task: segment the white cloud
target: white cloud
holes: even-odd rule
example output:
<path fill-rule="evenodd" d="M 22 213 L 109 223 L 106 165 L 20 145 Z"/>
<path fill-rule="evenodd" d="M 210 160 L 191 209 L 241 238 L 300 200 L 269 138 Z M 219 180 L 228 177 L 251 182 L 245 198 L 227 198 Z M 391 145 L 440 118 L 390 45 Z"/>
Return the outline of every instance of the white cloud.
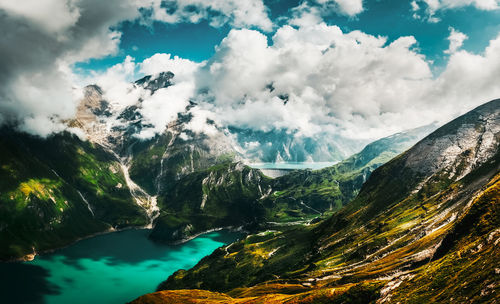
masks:
<path fill-rule="evenodd" d="M 450 34 L 448 38 L 450 42 L 449 48 L 443 52 L 447 54 L 452 54 L 456 52 L 459 48 L 461 48 L 465 40 L 468 39 L 468 36 L 461 32 L 454 29 L 454 28 L 450 27 Z"/>
<path fill-rule="evenodd" d="M 170 69 L 179 74 L 173 85 L 150 96 L 148 92 L 139 92 L 144 100 L 140 112 L 153 127 L 145 130 L 139 137 L 146 138 L 164 130 L 166 125 L 184 111 L 191 98 L 199 104 L 190 110 L 193 118 L 186 128 L 197 133 L 215 134 L 219 132 L 210 121 L 224 127 L 231 126 L 263 131 L 278 129 L 299 136 L 342 136 L 355 139 L 370 140 L 437 121 L 445 122 L 484 102 L 500 96 L 500 90 L 495 80 L 500 78 L 500 37 L 492 41 L 483 54 L 473 54 L 459 49 L 462 36 L 451 28 L 449 62 L 440 76 L 434 77 L 431 72 L 430 64 L 415 46 L 417 42 L 413 36 L 403 37 L 388 43 L 387 38 L 374 36 L 357 31 L 346 33 L 336 26 L 305 23 L 297 28 L 286 25 L 278 29 L 270 42 L 264 34 L 254 30 L 232 30 L 216 49 L 215 55 L 208 61 L 200 64 L 166 54 L 158 54 L 137 64 L 130 60 L 107 71 L 110 84 L 128 83 L 122 76 L 139 67 L 143 73 L 156 73 Z M 117 92 L 135 93 L 118 87 Z M 139 100 L 138 95 L 132 95 L 130 100 Z"/>
<path fill-rule="evenodd" d="M 321 12 L 319 7 L 315 6 L 311 6 L 306 2 L 304 2 L 291 10 L 291 17 L 288 21 L 288 24 L 301 27 L 305 26 L 309 26 L 321 23 L 323 20 L 321 16 Z"/>
<path fill-rule="evenodd" d="M 427 93 L 426 100 L 438 101 L 444 109 L 443 116 L 454 116 L 449 113 L 455 113 L 460 114 L 484 102 L 500 97 L 500 88 L 497 83 L 500 78 L 500 34 L 495 39 L 491 40 L 483 54 L 474 54 L 463 50 L 455 52 L 451 55 L 445 70 L 436 80 L 432 87 Z"/>
<path fill-rule="evenodd" d="M 211 26 L 218 27 L 228 23 L 237 28 L 256 27 L 266 31 L 271 31 L 273 25 L 268 16 L 267 9 L 262 0 L 214 0 L 210 1 L 202 0 L 171 0 L 167 1 L 161 0 L 151 0 L 153 11 L 153 19 L 162 21 L 168 23 L 175 23 L 184 22 L 197 23 L 203 20 L 208 20 Z"/>
<path fill-rule="evenodd" d="M 271 44 L 260 32 L 248 30 L 233 30 L 220 44 L 214 57 L 201 67 L 197 75 L 197 88 L 206 93 L 196 97 L 200 107 L 215 114 L 215 120 L 221 124 L 264 131 L 283 129 L 300 135 L 309 136 L 326 133 L 361 139 L 374 139 L 407 129 L 438 121 L 444 122 L 484 102 L 500 96 L 500 90 L 494 80 L 500 78 L 500 38 L 492 41 L 483 56 L 459 50 L 459 44 L 454 40 L 448 65 L 443 73 L 437 77 L 433 77 L 429 62 L 414 47 L 417 42 L 414 37 L 402 37 L 390 43 L 383 37 L 376 37 L 357 31 L 344 33 L 337 27 L 322 23 L 295 28 L 286 25 L 278 29 Z"/>
<path fill-rule="evenodd" d="M 451 28 L 450 36 L 449 61 L 441 76 L 433 77 L 429 63 L 416 47 L 418 42 L 411 35 L 389 42 L 385 38 L 356 31 L 345 33 L 337 26 L 329 26 L 321 22 L 321 7 L 303 4 L 295 10 L 290 23 L 278 29 L 270 42 L 261 31 L 244 29 L 232 30 L 216 49 L 215 55 L 206 62 L 198 63 L 168 54 L 157 54 L 139 63 L 131 57 L 102 73 L 92 74 L 88 82 L 95 82 L 104 89 L 106 98 L 117 110 L 143 101 L 139 110 L 145 121 L 154 127 L 143 130 L 139 137 L 146 138 L 160 132 L 186 108 L 193 97 L 200 104 L 190 110 L 193 117 L 187 128 L 193 131 L 214 134 L 219 131 L 206 120 L 212 120 L 222 126 L 233 126 L 265 131 L 279 129 L 302 136 L 313 136 L 319 134 L 341 135 L 352 138 L 373 139 L 438 120 L 444 122 L 483 102 L 500 96 L 500 89 L 495 81 L 500 78 L 500 38 L 494 39 L 482 54 L 475 54 L 459 49 L 467 36 Z M 0 62 L 6 71 L 0 75 L 0 121 L 17 121 L 22 129 L 43 136 L 63 129 L 61 121 L 74 115 L 78 91 L 74 89 L 75 78 L 70 69 L 73 62 L 112 54 L 118 50 L 120 33 L 108 29 L 122 20 L 138 18 L 138 6 L 162 9 L 156 1 L 106 1 L 90 0 L 66 3 L 57 7 L 64 19 L 55 22 L 45 11 L 34 12 L 31 8 L 15 7 L 0 0 L 0 25 L 5 31 L 13 34 L 0 41 Z M 219 12 L 220 20 L 210 19 L 214 26 L 227 22 L 237 26 L 253 26 L 267 30 L 272 27 L 261 1 L 219 1 L 205 2 L 193 0 L 178 1 L 177 13 L 155 16 L 159 18 L 174 18 L 170 22 L 186 21 L 197 22 L 202 18 L 212 18 L 209 12 Z M 131 83 L 137 73 L 154 74 L 168 70 L 174 72 L 173 86 L 152 93 Z M 426 5 L 435 11 L 441 9 L 447 1 L 425 0 Z M 478 1 L 457 1 L 465 5 L 479 5 Z M 422 10 L 422 1 L 416 1 L 414 9 Z M 494 7 L 484 2 L 483 7 Z"/>
<path fill-rule="evenodd" d="M 362 12 L 363 10 L 363 1 L 361 0 L 333 0 L 338 6 L 340 12 L 349 16 L 354 16 Z M 331 0 L 323 0 L 320 2 L 331 2 Z"/>
<path fill-rule="evenodd" d="M 75 87 L 75 76 L 70 69 L 73 63 L 117 53 L 120 33 L 109 29 L 120 21 L 139 17 L 138 2 L 117 0 L 105 1 L 96 0 L 76 1 L 37 0 L 15 1 L 0 0 L 0 27 L 5 34 L 0 41 L 0 65 L 3 69 L 0 78 L 0 121 L 17 123 L 20 129 L 43 136 L 62 130 L 62 121 L 73 117 L 76 109 L 76 101 L 80 95 Z"/>
<path fill-rule="evenodd" d="M 411 5 L 412 11 L 417 11 L 421 8 L 420 7 L 419 5 L 415 0 L 410 3 Z"/>
<path fill-rule="evenodd" d="M 403 120 L 397 113 L 412 105 L 406 96 L 419 95 L 419 83 L 430 81 L 431 75 L 430 69 L 423 56 L 411 50 L 416 41 L 413 37 L 403 37 L 386 46 L 386 38 L 371 36 L 358 31 L 345 34 L 338 27 L 321 24 L 296 29 L 285 25 L 276 32 L 271 47 L 265 36 L 257 31 L 245 30 L 232 30 L 218 48 L 214 57 L 201 69 L 198 79 L 198 86 L 209 90 L 204 100 L 215 103 L 213 109 L 224 124 L 257 129 L 265 131 L 275 128 L 295 131 L 308 136 L 327 130 L 342 132 L 349 136 L 365 138 L 385 135 L 392 126 Z M 407 127 L 416 126 L 421 121 L 410 121 Z"/>
<path fill-rule="evenodd" d="M 314 20 L 316 25 L 322 20 L 322 16 L 334 13 L 350 17 L 354 17 L 364 11 L 363 0 L 312 0 L 310 1 L 303 1 L 296 7 L 292 9 L 292 16 L 291 20 L 296 20 L 288 24 L 293 25 L 305 25 L 306 21 L 310 26 Z"/>
<path fill-rule="evenodd" d="M 52 33 L 62 33 L 70 27 L 74 26 L 80 16 L 80 11 L 73 0 L 68 1 L 52 0 L 26 0 L 22 1 L 0 0 L 0 7 L 11 15 L 22 17 L 29 20 L 34 24 L 41 27 L 45 30 Z"/>
<path fill-rule="evenodd" d="M 71 118 L 75 113 L 78 79 L 72 72 L 72 66 L 77 62 L 117 54 L 122 34 L 114 27 L 124 20 L 141 20 L 146 23 L 157 20 L 173 23 L 180 22 L 198 22 L 202 19 L 206 19 L 214 26 L 220 26 L 227 23 L 237 27 L 255 27 L 270 31 L 273 26 L 267 15 L 267 9 L 261 0 L 243 1 L 228 1 L 216 0 L 212 1 L 192 0 L 167 1 L 166 4 L 175 4 L 176 10 L 170 15 L 162 5 L 160 0 L 66 0 L 30 0 L 20 1 L 0 0 L 0 27 L 5 34 L 0 41 L 0 65 L 2 69 L 0 76 L 0 123 L 12 122 L 18 124 L 21 129 L 44 136 L 61 130 L 61 121 Z M 97 75 L 106 90 L 107 98 L 123 105 L 130 104 L 141 92 L 136 91 L 119 75 L 111 75 L 124 72 L 126 76 L 129 71 L 116 71 L 110 70 L 108 75 Z M 167 59 L 162 60 L 172 65 L 164 68 L 175 69 L 180 66 L 186 69 L 178 71 L 176 81 L 182 81 L 182 77 L 188 77 L 195 65 L 188 66 L 179 58 Z M 149 72 L 155 68 L 147 62 L 139 68 Z M 153 15 L 145 18 L 139 13 L 139 9 Z M 116 77 L 120 80 L 113 86 L 108 82 Z M 126 69 L 126 66 L 115 66 L 115 70 Z M 153 58 L 156 62 L 161 58 Z"/>
<path fill-rule="evenodd" d="M 411 10 L 413 13 L 412 17 L 415 19 L 419 19 L 423 18 L 419 15 L 420 6 L 417 2 L 416 0 L 415 0 L 410 3 L 411 7 Z"/>
<path fill-rule="evenodd" d="M 500 0 L 416 0 L 411 3 L 413 12 L 415 12 L 414 17 L 418 19 L 424 17 L 423 19 L 427 21 L 433 23 L 441 21 L 439 18 L 434 15 L 439 11 L 442 10 L 454 9 L 469 6 L 473 6 L 478 9 L 483 10 L 495 10 L 500 9 Z M 419 15 L 417 11 L 425 5 L 426 7 L 424 16 Z M 418 6 L 420 2 L 423 6 Z"/>
<path fill-rule="evenodd" d="M 219 133 L 219 132 L 214 124 L 209 124 L 208 121 L 212 121 L 216 118 L 214 112 L 203 109 L 199 107 L 195 107 L 190 110 L 190 112 L 193 116 L 191 120 L 185 125 L 186 129 L 190 130 L 195 133 L 203 133 L 208 135 L 213 136 Z"/>
<path fill-rule="evenodd" d="M 115 65 L 106 70 L 104 73 L 94 73 L 88 78 L 87 82 L 96 84 L 103 89 L 104 93 L 103 98 L 109 102 L 116 111 L 120 111 L 129 106 L 136 104 L 139 99 L 147 93 L 142 87 L 135 86 L 132 82 L 136 74 L 137 65 L 132 57 L 127 56 L 123 62 Z"/>
<path fill-rule="evenodd" d="M 174 82 L 190 80 L 194 79 L 194 74 L 199 67 L 199 63 L 194 62 L 190 60 L 184 59 L 177 56 L 172 57 L 171 54 L 157 53 L 151 57 L 144 60 L 140 65 L 140 70 L 143 74 L 148 75 L 153 75 L 161 73 L 159 72 L 169 71 L 175 74 Z"/>
<path fill-rule="evenodd" d="M 178 113 L 183 112 L 189 103 L 189 98 L 193 95 L 194 91 L 193 83 L 187 82 L 182 82 L 169 87 L 157 90 L 154 94 L 146 98 L 141 104 L 140 112 L 144 118 L 144 122 L 152 124 L 153 128 L 147 128 L 140 132 L 137 137 L 140 138 L 150 138 L 159 133 L 163 132 L 166 128 L 167 124 L 177 118 Z"/>
<path fill-rule="evenodd" d="M 133 57 L 127 56 L 124 62 L 115 65 L 101 73 L 94 73 L 84 81 L 97 84 L 103 91 L 103 98 L 110 103 L 113 115 L 108 120 L 108 127 L 119 126 L 124 124 L 118 117 L 125 108 L 131 106 L 138 106 L 138 112 L 142 115 L 144 125 L 149 125 L 153 127 L 146 127 L 136 136 L 143 139 L 150 138 L 159 133 L 163 132 L 168 124 L 177 118 L 178 113 L 184 112 L 189 103 L 190 98 L 194 95 L 194 74 L 199 64 L 191 61 L 177 57 L 171 58 L 171 54 L 156 54 L 140 63 L 136 63 Z M 175 73 L 172 86 L 161 88 L 153 92 L 133 83 L 134 78 L 138 72 L 156 75 L 164 71 L 170 71 Z M 200 121 L 193 121 L 192 128 L 199 128 Z"/>
<path fill-rule="evenodd" d="M 479 9 L 486 10 L 494 10 L 499 8 L 500 2 L 500 1 L 496 0 L 439 0 L 440 4 L 438 9 L 454 8 L 468 6 L 472 5 Z"/>

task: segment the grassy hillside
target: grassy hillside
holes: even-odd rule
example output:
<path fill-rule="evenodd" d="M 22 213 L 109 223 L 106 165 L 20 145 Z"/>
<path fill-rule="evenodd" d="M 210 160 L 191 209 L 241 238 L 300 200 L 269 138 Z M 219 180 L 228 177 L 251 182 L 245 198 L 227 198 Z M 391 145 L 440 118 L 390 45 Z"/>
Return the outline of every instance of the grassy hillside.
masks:
<path fill-rule="evenodd" d="M 137 303 L 159 303 L 156 299 L 167 298 L 173 303 L 181 303 L 182 293 L 175 289 L 201 289 L 225 294 L 210 293 L 198 296 L 198 291 L 193 293 L 192 303 L 224 303 L 227 299 L 209 298 L 214 295 L 225 296 L 238 303 L 336 303 L 368 303 L 377 301 L 381 303 L 446 303 L 453 302 L 494 303 L 500 291 L 498 283 L 499 202 L 500 172 L 500 100 L 488 103 L 444 126 L 401 155 L 374 171 L 355 199 L 326 220 L 313 224 L 298 225 L 249 236 L 240 242 L 219 249 L 190 270 L 179 270 L 160 286 L 163 291 L 140 298 Z"/>
<path fill-rule="evenodd" d="M 376 141 L 368 145 L 360 152 L 333 166 L 319 170 L 298 170 L 276 179 L 273 183 L 274 194 L 270 197 L 276 205 L 283 201 L 294 200 L 301 202 L 322 213 L 336 211 L 356 197 L 363 184 L 374 170 L 406 150 L 433 130 L 436 125 L 429 125 L 393 135 Z"/>
<path fill-rule="evenodd" d="M 152 234 L 152 239 L 166 241 L 177 241 L 210 229 L 230 226 L 243 227 L 250 231 L 266 230 L 275 226 L 292 222 L 306 222 L 312 219 L 322 217 L 339 209 L 356 195 L 364 182 L 368 178 L 372 171 L 422 137 L 431 127 L 428 126 L 394 135 L 377 141 L 364 148 L 361 152 L 334 166 L 320 170 L 298 170 L 276 179 L 268 179 L 258 170 L 249 168 L 237 163 L 226 162 L 203 170 L 191 168 L 196 172 L 178 177 L 171 175 L 178 167 L 172 166 L 171 161 L 181 167 L 185 162 L 185 157 L 192 157 L 191 161 L 196 164 L 200 160 L 207 161 L 206 157 L 199 158 L 194 154 L 184 153 L 184 158 L 178 159 L 172 157 L 183 146 L 169 145 L 164 163 L 165 174 L 170 174 L 169 182 L 162 182 L 162 190 L 158 200 L 162 213 Z M 159 153 L 162 149 L 150 148 L 148 153 Z M 160 137 L 157 144 L 150 147 L 165 146 L 159 143 L 166 141 Z M 159 157 L 148 157 L 153 160 L 159 163 Z"/>
<path fill-rule="evenodd" d="M 119 166 L 110 154 L 98 147 L 80 140 L 75 136 L 68 133 L 64 133 L 44 139 L 34 137 L 5 128 L 0 130 L 0 202 L 0 259 L 16 258 L 32 252 L 63 246 L 80 237 L 106 230 L 111 227 L 138 226 L 146 224 L 145 214 L 136 204 L 129 192 Z"/>

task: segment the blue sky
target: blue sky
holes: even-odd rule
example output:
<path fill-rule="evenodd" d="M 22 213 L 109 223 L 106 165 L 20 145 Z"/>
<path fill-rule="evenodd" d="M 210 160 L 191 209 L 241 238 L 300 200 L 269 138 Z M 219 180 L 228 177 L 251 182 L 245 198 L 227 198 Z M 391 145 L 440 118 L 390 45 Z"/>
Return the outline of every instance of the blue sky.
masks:
<path fill-rule="evenodd" d="M 405 0 L 400 1 L 392 0 L 363 0 L 364 11 L 354 16 L 349 16 L 333 11 L 322 16 L 327 25 L 337 25 L 345 32 L 359 30 L 371 35 L 388 37 L 388 43 L 402 36 L 414 36 L 418 42 L 416 46 L 433 64 L 434 73 L 439 73 L 449 57 L 443 53 L 449 46 L 448 36 L 452 27 L 468 36 L 461 48 L 478 54 L 488 45 L 489 41 L 497 36 L 500 31 L 500 10 L 481 10 L 472 5 L 438 11 L 435 16 L 439 18 L 440 22 L 430 22 L 422 18 L 416 19 L 412 10 L 411 1 Z M 87 70 L 102 70 L 122 61 L 128 54 L 140 61 L 157 53 L 167 53 L 198 62 L 209 59 L 214 53 L 214 49 L 228 33 L 232 27 L 226 23 L 220 27 L 210 26 L 206 19 L 196 23 L 186 23 L 170 24 L 156 21 L 146 25 L 136 20 L 124 22 L 115 27 L 122 33 L 119 54 L 99 59 L 93 59 L 75 64 L 78 69 Z M 277 25 L 283 24 L 291 15 L 291 10 L 302 2 L 295 0 L 268 0 L 264 2 L 268 9 L 270 19 Z M 419 12 L 423 17 L 426 8 L 422 6 Z M 275 31 L 265 32 L 270 39 Z"/>

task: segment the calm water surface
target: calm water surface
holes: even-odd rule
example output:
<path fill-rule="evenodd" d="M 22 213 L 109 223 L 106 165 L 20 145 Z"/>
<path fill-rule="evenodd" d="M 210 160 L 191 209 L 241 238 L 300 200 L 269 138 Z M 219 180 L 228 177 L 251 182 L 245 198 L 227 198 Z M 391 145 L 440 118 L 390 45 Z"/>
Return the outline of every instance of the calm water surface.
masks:
<path fill-rule="evenodd" d="M 3 303 L 36 303 L 57 304 L 102 303 L 111 304 L 128 302 L 143 294 L 155 291 L 156 287 L 171 274 L 177 270 L 193 267 L 197 262 L 220 246 L 230 243 L 242 236 L 238 233 L 223 231 L 202 235 L 186 243 L 174 246 L 157 244 L 147 239 L 149 230 L 128 230 L 99 236 L 81 241 L 71 246 L 46 255 L 38 256 L 34 261 L 22 263 L 0 263 L 0 291 Z"/>

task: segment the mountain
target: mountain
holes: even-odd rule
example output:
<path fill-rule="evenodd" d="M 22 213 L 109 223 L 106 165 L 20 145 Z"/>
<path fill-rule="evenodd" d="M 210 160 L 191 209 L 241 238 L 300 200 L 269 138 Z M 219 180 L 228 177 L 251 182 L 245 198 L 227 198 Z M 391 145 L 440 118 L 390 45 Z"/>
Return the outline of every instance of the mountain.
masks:
<path fill-rule="evenodd" d="M 344 161 L 331 167 L 319 170 L 296 170 L 277 179 L 266 178 L 259 170 L 249 168 L 240 163 L 228 163 L 218 165 L 186 175 L 166 185 L 158 197 L 158 203 L 162 212 L 155 225 L 151 238 L 158 241 L 174 242 L 186 239 L 205 231 L 225 227 L 241 227 L 249 231 L 264 230 L 276 223 L 282 224 L 299 221 L 308 221 L 319 216 L 324 216 L 339 209 L 356 195 L 368 176 L 378 167 L 429 133 L 434 126 L 430 125 L 381 139 L 366 146 L 363 150 Z"/>
<path fill-rule="evenodd" d="M 295 132 L 291 132 L 287 130 L 274 130 L 266 131 L 247 129 L 232 126 L 228 126 L 228 131 L 234 137 L 235 142 L 243 156 L 248 162 L 268 162 L 272 163 L 277 162 L 335 162 L 343 160 L 354 153 L 358 152 L 368 142 L 361 140 L 350 139 L 339 136 L 335 136 L 325 133 L 318 134 L 311 136 L 302 136 Z"/>
<path fill-rule="evenodd" d="M 361 151 L 335 165 L 319 170 L 297 170 L 276 179 L 273 184 L 274 196 L 270 197 L 277 203 L 282 200 L 297 200 L 323 213 L 336 211 L 356 196 L 364 183 L 375 169 L 387 162 L 394 157 L 403 152 L 432 131 L 436 129 L 436 125 L 432 124 L 392 135 L 369 144 Z"/>
<path fill-rule="evenodd" d="M 195 171 L 205 169 L 213 165 L 231 160 L 239 160 L 238 156 L 229 138 L 220 127 L 214 126 L 213 132 L 209 134 L 193 132 L 186 127 L 194 119 L 189 111 L 193 107 L 192 103 L 172 122 L 167 126 L 165 131 L 148 139 L 142 139 L 137 136 L 151 126 L 144 122 L 141 112 L 142 101 L 138 99 L 135 104 L 125 107 L 110 104 L 105 100 L 103 91 L 97 86 L 92 85 L 85 88 L 85 97 L 81 102 L 75 119 L 71 125 L 82 129 L 90 141 L 98 144 L 114 152 L 126 166 L 131 178 L 140 186 L 151 195 L 157 194 L 163 185 Z M 147 76 L 135 82 L 134 86 L 140 86 L 154 94 L 158 89 L 170 87 L 174 75 L 169 73 L 160 73 L 157 77 Z"/>
<path fill-rule="evenodd" d="M 168 134 L 175 138 L 180 137 L 191 142 L 185 146 L 199 148 L 204 152 L 215 149 L 226 154 L 237 155 L 239 160 L 245 160 L 249 162 L 268 162 L 291 161 L 295 162 L 312 161 L 340 161 L 357 152 L 369 142 L 365 140 L 356 140 L 339 136 L 333 136 L 326 134 L 320 134 L 308 137 L 282 129 L 275 129 L 266 131 L 256 130 L 234 126 L 221 127 L 213 121 L 207 120 L 207 124 L 211 126 L 209 131 L 201 131 L 193 132 L 189 126 L 195 112 L 191 110 L 198 105 L 192 101 L 174 122 L 170 124 L 166 131 L 147 142 L 151 144 L 159 137 L 167 135 L 167 140 L 172 139 Z M 106 101 L 102 89 L 95 85 L 85 87 L 85 96 L 78 109 L 75 125 L 83 129 L 91 140 L 113 147 L 115 151 L 120 150 L 120 156 L 128 153 L 127 149 L 138 141 L 137 137 L 141 132 L 149 129 L 153 126 L 144 120 L 141 111 L 144 101 L 140 98 L 133 104 L 125 107 Z M 134 87 L 143 89 L 153 96 L 158 90 L 170 87 L 175 79 L 175 75 L 170 72 L 163 72 L 156 75 L 148 75 L 134 82 Z M 200 142 L 205 146 L 201 149 Z"/>
<path fill-rule="evenodd" d="M 135 202 L 119 164 L 113 156 L 99 146 L 80 139 L 76 136 L 68 133 L 62 133 L 44 139 L 17 132 L 12 129 L 5 127 L 0 130 L 0 144 L 2 148 L 0 152 L 0 259 L 9 259 L 21 257 L 30 254 L 67 245 L 79 238 L 103 231 L 132 226 L 145 226 L 148 222 L 147 213 Z"/>
<path fill-rule="evenodd" d="M 182 240 L 212 229 L 223 227 L 234 227 L 255 225 L 264 219 L 265 207 L 260 200 L 271 192 L 270 179 L 266 177 L 258 170 L 245 166 L 241 163 L 228 163 L 219 165 L 194 173 L 182 178 L 176 183 L 169 186 L 159 198 L 158 202 L 162 212 L 156 222 L 151 237 L 156 240 L 169 242 Z"/>
<path fill-rule="evenodd" d="M 494 100 L 475 109 L 445 125 L 420 141 L 413 147 L 374 171 L 363 186 L 356 198 L 330 217 L 322 221 L 275 229 L 249 236 L 238 242 L 219 249 L 201 261 L 191 270 L 179 270 L 160 285 L 159 292 L 144 296 L 131 303 L 182 303 L 188 293 L 191 302 L 216 303 L 427 303 L 496 303 L 500 289 L 498 282 L 498 251 L 500 219 L 499 211 L 500 185 L 500 100 Z"/>
<path fill-rule="evenodd" d="M 240 160 L 239 156 L 232 146 L 230 142 L 223 132 L 209 135 L 203 134 L 197 134 L 184 129 L 184 124 L 189 117 L 180 116 L 178 120 L 168 126 L 164 133 L 156 136 L 152 139 L 144 141 L 140 140 L 136 140 L 131 146 L 130 165 L 130 176 L 142 186 L 150 193 L 160 193 L 164 187 L 177 180 L 191 173 L 207 169 L 212 166 L 230 161 L 236 161 Z M 188 134 L 187 138 L 181 134 Z"/>
<path fill-rule="evenodd" d="M 142 139 L 139 134 L 150 127 L 141 115 L 142 99 L 125 107 L 108 102 L 102 89 L 96 85 L 86 86 L 84 97 L 78 106 L 76 117 L 67 124 L 81 136 L 65 132 L 44 139 L 24 134 L 7 127 L 0 129 L 0 140 L 3 150 L 0 154 L 0 234 L 2 241 L 0 247 L 0 259 L 12 259 L 66 245 L 80 238 L 101 232 L 129 227 L 155 227 L 151 236 L 154 240 L 171 242 L 180 241 L 207 230 L 230 226 L 241 227 L 253 232 L 300 221 L 307 222 L 335 211 L 357 193 L 368 175 L 391 155 L 405 149 L 427 129 L 406 132 L 377 142 L 366 147 L 362 152 L 331 168 L 318 171 L 296 171 L 285 177 L 273 180 L 263 176 L 259 170 L 246 167 L 240 161 L 246 157 L 235 137 L 235 131 L 222 128 L 211 121 L 206 122 L 213 127 L 209 134 L 194 132 L 188 128 L 193 119 L 194 103 L 190 103 L 163 132 L 148 139 Z M 132 84 L 153 94 L 171 85 L 175 75 L 169 72 L 143 78 Z M 279 138 L 288 138 L 283 148 L 290 151 L 290 144 L 314 154 L 309 145 L 286 136 L 282 133 Z M 269 134 L 255 134 L 260 141 L 275 135 Z M 239 130 L 249 141 L 252 131 Z"/>
<path fill-rule="evenodd" d="M 396 154 L 408 147 L 429 132 L 432 126 L 409 131 L 379 141 L 367 147 L 356 156 L 359 160 L 350 159 L 351 163 L 342 163 L 329 170 L 319 171 L 298 171 L 286 177 L 271 181 L 266 180 L 257 170 L 246 169 L 252 177 L 261 177 L 257 179 L 246 179 L 239 189 L 229 183 L 234 179 L 241 179 L 245 173 L 238 161 L 245 159 L 255 151 L 241 148 L 240 143 L 248 141 L 261 141 L 263 146 L 271 147 L 265 143 L 269 140 L 290 152 L 291 145 L 303 151 L 299 160 L 315 153 L 313 147 L 319 146 L 312 139 L 305 143 L 282 132 L 259 132 L 234 128 L 224 129 L 209 120 L 215 131 L 209 134 L 192 132 L 188 127 L 194 117 L 191 111 L 197 105 L 191 102 L 177 118 L 167 126 L 164 132 L 146 140 L 140 139 L 136 135 L 149 126 L 144 124 L 141 112 L 141 99 L 134 105 L 125 108 L 115 107 L 104 100 L 104 94 L 98 86 L 87 86 L 85 96 L 80 105 L 75 125 L 83 129 L 90 140 L 99 144 L 116 154 L 123 168 L 134 182 L 148 195 L 158 202 L 161 212 L 155 212 L 155 217 L 161 215 L 154 224 L 155 228 L 151 237 L 160 241 L 179 241 L 206 230 L 229 226 L 253 228 L 263 223 L 289 221 L 308 220 L 327 211 L 334 211 L 355 195 L 371 171 Z M 162 73 L 155 76 L 147 76 L 135 82 L 134 86 L 140 86 L 154 94 L 158 90 L 170 86 L 174 77 L 173 73 Z M 217 198 L 218 202 L 213 199 L 217 212 L 209 213 L 210 208 L 200 208 L 205 196 Z M 222 182 L 207 190 L 202 181 L 215 173 Z M 307 187 L 312 190 L 311 181 L 317 185 L 316 189 L 303 194 L 304 182 L 308 183 Z M 234 202 L 241 202 L 243 206 L 233 209 Z M 241 214 L 249 208 L 254 211 L 250 214 Z M 221 197 L 223 190 L 232 194 Z M 335 205 L 331 204 L 331 196 L 335 196 Z M 270 192 L 265 195 L 260 194 L 264 190 Z M 354 147 L 344 145 L 349 151 Z M 261 187 L 259 191 L 247 191 Z M 337 192 L 324 190 L 335 188 Z M 339 160 L 345 156 L 338 154 Z"/>

